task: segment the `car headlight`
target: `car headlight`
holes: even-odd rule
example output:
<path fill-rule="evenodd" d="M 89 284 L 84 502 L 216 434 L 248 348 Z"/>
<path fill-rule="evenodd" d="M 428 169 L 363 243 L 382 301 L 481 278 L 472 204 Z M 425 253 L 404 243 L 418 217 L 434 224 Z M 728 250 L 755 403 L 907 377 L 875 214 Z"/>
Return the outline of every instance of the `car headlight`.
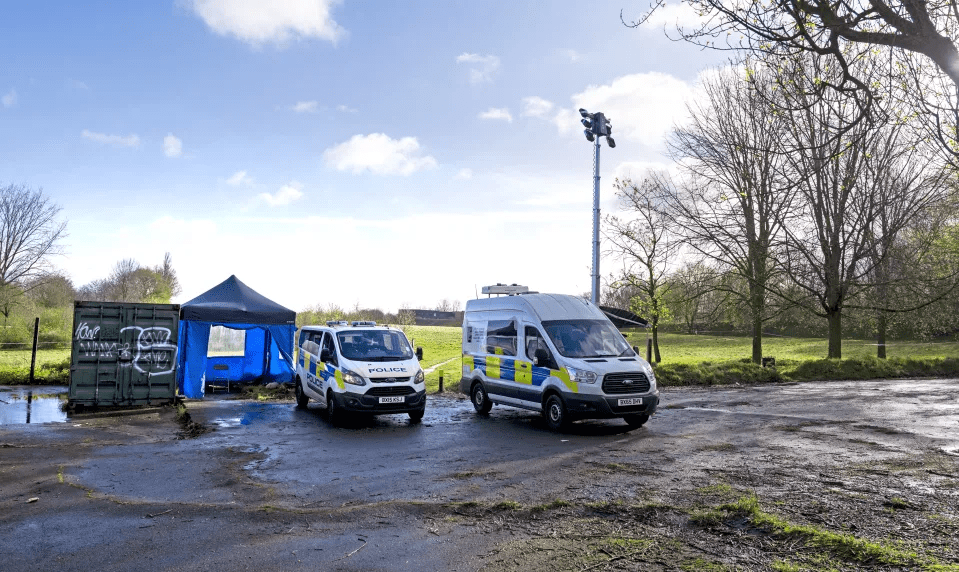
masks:
<path fill-rule="evenodd" d="M 571 382 L 572 381 L 578 383 L 585 383 L 589 384 L 595 382 L 597 377 L 595 372 L 567 367 Z"/>
<path fill-rule="evenodd" d="M 358 386 L 362 386 L 366 384 L 366 382 L 364 378 L 358 374 L 349 370 L 344 369 L 342 372 L 343 381 L 349 384 Z"/>
<path fill-rule="evenodd" d="M 420 384 L 424 383 L 425 379 L 425 375 L 423 371 L 421 370 L 419 371 L 418 371 L 413 380 L 414 384 Z"/>

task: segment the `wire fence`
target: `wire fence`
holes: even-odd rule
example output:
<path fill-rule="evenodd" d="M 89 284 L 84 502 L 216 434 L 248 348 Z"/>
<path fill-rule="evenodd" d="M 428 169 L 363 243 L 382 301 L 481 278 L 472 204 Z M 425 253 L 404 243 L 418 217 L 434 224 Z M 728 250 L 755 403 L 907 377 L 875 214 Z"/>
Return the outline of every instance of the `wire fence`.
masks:
<path fill-rule="evenodd" d="M 32 350 L 32 342 L 7 342 L 5 343 L 0 343 L 0 351 L 15 350 Z M 38 342 L 38 349 L 71 349 L 71 342 L 53 341 L 51 342 Z"/>

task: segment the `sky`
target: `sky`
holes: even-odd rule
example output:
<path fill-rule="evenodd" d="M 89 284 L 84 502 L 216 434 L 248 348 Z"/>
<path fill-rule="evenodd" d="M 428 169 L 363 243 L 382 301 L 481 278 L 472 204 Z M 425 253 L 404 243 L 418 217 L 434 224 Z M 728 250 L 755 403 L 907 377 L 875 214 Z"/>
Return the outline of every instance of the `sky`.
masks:
<path fill-rule="evenodd" d="M 40 0 L 5 4 L 0 33 L 0 184 L 21 183 L 38 190 L 61 207 L 68 234 L 54 263 L 79 286 L 107 276 L 118 261 L 129 258 L 155 267 L 169 251 L 183 291 L 173 302 L 190 300 L 233 274 L 260 293 L 293 310 L 332 305 L 380 309 L 433 308 L 444 298 L 465 305 L 485 284 L 519 283 L 535 291 L 580 294 L 591 290 L 593 146 L 585 139 L 577 108 L 604 112 L 611 122 L 617 147 L 601 149 L 601 212 L 622 216 L 612 182 L 666 166 L 663 137 L 684 115 L 700 73 L 723 64 L 727 55 L 668 40 L 662 28 L 693 16 L 672 5 L 639 29 L 627 27 L 649 4 L 642 0 L 383 1 L 331 0 L 157 0 L 137 2 Z M 616 271 L 618 262 L 606 253 L 599 264 L 603 276 Z"/>

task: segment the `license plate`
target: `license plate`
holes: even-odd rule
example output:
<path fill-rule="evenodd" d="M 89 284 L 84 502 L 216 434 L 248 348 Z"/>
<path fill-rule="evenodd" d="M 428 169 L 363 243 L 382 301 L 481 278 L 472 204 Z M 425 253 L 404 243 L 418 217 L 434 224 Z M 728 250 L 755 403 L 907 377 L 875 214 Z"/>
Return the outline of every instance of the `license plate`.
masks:
<path fill-rule="evenodd" d="M 402 396 L 388 396 L 384 397 L 379 397 L 379 404 L 396 403 L 404 403 L 406 397 Z"/>
<path fill-rule="evenodd" d="M 643 398 L 625 398 L 618 400 L 618 406 L 622 407 L 625 406 L 634 406 L 643 404 Z"/>

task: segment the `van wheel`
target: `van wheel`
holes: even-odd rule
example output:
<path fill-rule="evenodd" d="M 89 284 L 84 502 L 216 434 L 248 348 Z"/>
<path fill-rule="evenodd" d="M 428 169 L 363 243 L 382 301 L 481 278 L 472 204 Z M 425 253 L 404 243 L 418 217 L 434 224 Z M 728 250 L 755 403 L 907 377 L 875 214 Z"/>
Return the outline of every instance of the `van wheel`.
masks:
<path fill-rule="evenodd" d="M 623 420 L 628 424 L 630 428 L 635 429 L 640 427 L 644 425 L 649 419 L 649 415 L 645 414 L 634 414 L 623 416 Z"/>
<path fill-rule="evenodd" d="M 481 414 L 487 414 L 491 410 L 492 406 L 487 393 L 481 383 L 476 383 L 473 387 L 471 393 L 471 401 L 476 411 Z"/>
<path fill-rule="evenodd" d="M 543 412 L 547 424 L 550 429 L 554 431 L 559 431 L 565 428 L 568 422 L 566 409 L 562 399 L 557 395 L 553 394 L 547 400 Z"/>
<path fill-rule="evenodd" d="M 340 424 L 342 416 L 338 406 L 336 406 L 336 402 L 332 391 L 328 391 L 326 398 L 326 410 L 327 418 L 331 425 L 336 426 Z"/>
<path fill-rule="evenodd" d="M 303 389 L 301 380 L 298 376 L 296 379 L 295 388 L 296 403 L 297 407 L 303 409 L 307 407 L 309 401 L 309 397 L 305 393 Z"/>
<path fill-rule="evenodd" d="M 409 412 L 408 414 L 411 422 L 414 423 L 419 423 L 423 419 L 425 412 L 425 406 L 423 409 Z"/>

